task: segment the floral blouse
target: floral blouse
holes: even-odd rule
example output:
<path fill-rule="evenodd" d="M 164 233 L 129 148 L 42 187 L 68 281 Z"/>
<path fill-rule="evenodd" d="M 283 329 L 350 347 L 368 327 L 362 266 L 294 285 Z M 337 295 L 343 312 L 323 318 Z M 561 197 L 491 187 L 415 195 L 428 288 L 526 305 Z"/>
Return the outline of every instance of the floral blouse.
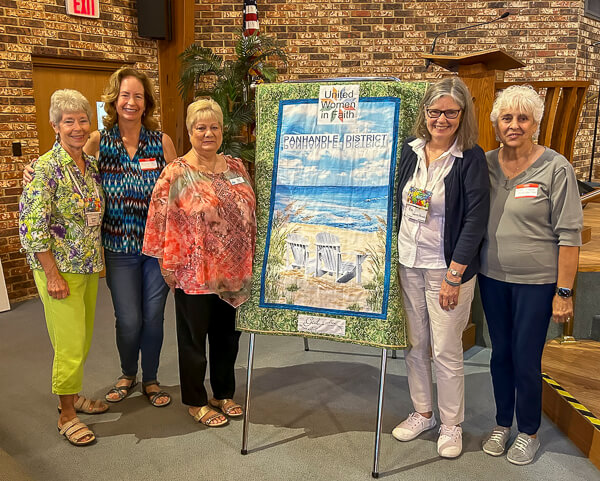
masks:
<path fill-rule="evenodd" d="M 214 174 L 200 171 L 180 158 L 167 165 L 157 182 L 153 192 L 148 214 L 143 249 L 144 254 L 162 259 L 164 269 L 174 271 L 176 286 L 188 294 L 201 294 L 214 293 L 236 308 L 249 298 L 256 230 L 255 209 L 255 197 L 247 174 L 240 159 L 225 156 L 228 166 L 227 172 Z"/>
<path fill-rule="evenodd" d="M 19 224 L 20 240 L 26 252 L 27 259 L 32 269 L 43 269 L 35 255 L 36 252 L 51 251 L 60 272 L 77 273 L 85 274 L 99 272 L 103 269 L 101 250 L 101 221 L 104 208 L 104 199 L 96 159 L 83 153 L 83 158 L 86 165 L 85 175 L 82 174 L 70 156 L 57 141 L 50 151 L 40 157 L 36 162 L 34 179 L 24 187 L 19 206 Z M 89 221 L 90 226 L 86 225 L 86 218 L 89 211 L 98 213 L 95 221 Z"/>

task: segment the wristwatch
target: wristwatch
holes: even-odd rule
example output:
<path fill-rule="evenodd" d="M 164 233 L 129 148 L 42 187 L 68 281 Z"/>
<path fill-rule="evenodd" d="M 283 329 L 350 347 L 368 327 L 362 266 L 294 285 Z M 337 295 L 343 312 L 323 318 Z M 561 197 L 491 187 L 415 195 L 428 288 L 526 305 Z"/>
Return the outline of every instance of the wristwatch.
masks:
<path fill-rule="evenodd" d="M 568 298 L 572 297 L 574 293 L 573 289 L 562 287 L 557 287 L 556 290 L 556 294 L 560 297 L 564 298 Z"/>
<path fill-rule="evenodd" d="M 463 274 L 456 270 L 451 268 L 449 268 L 448 271 L 452 276 L 462 278 Z"/>

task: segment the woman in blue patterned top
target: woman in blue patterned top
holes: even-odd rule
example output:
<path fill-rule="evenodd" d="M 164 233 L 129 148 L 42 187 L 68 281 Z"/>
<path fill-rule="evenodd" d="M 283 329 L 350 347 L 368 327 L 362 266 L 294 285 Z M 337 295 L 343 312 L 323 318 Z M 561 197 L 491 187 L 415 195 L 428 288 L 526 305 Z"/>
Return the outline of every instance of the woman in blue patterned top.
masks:
<path fill-rule="evenodd" d="M 101 248 L 100 227 L 104 203 L 96 159 L 85 154 L 83 149 L 89 137 L 92 111 L 86 98 L 77 90 L 56 90 L 51 98 L 50 120 L 57 139 L 52 149 L 39 158 L 35 166 L 35 179 L 24 188 L 20 202 L 19 231 L 43 306 L 49 335 L 54 351 L 52 374 L 52 393 L 59 395 L 59 412 L 58 429 L 73 445 L 82 446 L 95 442 L 94 433 L 77 417 L 77 413 L 98 414 L 107 411 L 108 405 L 100 400 L 92 401 L 79 394 L 82 386 L 84 364 L 91 344 L 99 273 L 103 267 Z"/>
<path fill-rule="evenodd" d="M 156 105 L 152 84 L 145 74 L 134 69 L 125 67 L 118 70 L 111 76 L 103 98 L 107 115 L 103 118 L 105 130 L 93 132 L 84 150 L 97 158 L 107 203 L 102 225 L 102 234 L 107 272 L 107 283 L 110 290 L 116 316 L 116 338 L 121 364 L 122 375 L 105 397 L 108 402 L 119 402 L 127 396 L 136 383 L 140 351 L 143 385 L 142 390 L 154 406 L 163 407 L 171 402 L 170 395 L 159 388 L 157 374 L 163 338 L 164 307 L 169 289 L 163 280 L 157 260 L 142 254 L 142 249 L 147 212 L 154 185 L 166 164 L 177 157 L 173 143 L 169 136 L 157 130 L 158 125 L 152 115 Z"/>

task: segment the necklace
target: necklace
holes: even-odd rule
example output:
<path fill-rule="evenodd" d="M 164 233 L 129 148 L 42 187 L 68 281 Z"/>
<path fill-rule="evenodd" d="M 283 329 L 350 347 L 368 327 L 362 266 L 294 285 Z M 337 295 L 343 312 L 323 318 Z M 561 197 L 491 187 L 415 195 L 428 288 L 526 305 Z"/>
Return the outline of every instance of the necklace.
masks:
<path fill-rule="evenodd" d="M 508 178 L 514 178 L 531 165 L 531 155 L 535 147 L 534 143 L 531 148 L 527 154 L 526 153 L 525 159 L 522 163 L 515 168 L 509 166 L 504 158 L 504 147 L 501 151 L 502 155 L 501 162 L 503 169 L 507 175 Z M 518 160 L 514 161 L 518 163 Z"/>

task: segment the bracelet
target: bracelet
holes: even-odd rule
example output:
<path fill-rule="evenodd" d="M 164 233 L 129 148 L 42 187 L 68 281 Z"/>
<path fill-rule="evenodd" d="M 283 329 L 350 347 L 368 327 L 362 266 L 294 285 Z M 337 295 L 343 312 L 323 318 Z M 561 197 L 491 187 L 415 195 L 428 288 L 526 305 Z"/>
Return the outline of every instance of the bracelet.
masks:
<path fill-rule="evenodd" d="M 453 287 L 457 287 L 461 285 L 461 283 L 459 282 L 455 282 L 448 279 L 447 275 L 445 275 L 444 278 L 445 282 L 449 285 Z"/>

